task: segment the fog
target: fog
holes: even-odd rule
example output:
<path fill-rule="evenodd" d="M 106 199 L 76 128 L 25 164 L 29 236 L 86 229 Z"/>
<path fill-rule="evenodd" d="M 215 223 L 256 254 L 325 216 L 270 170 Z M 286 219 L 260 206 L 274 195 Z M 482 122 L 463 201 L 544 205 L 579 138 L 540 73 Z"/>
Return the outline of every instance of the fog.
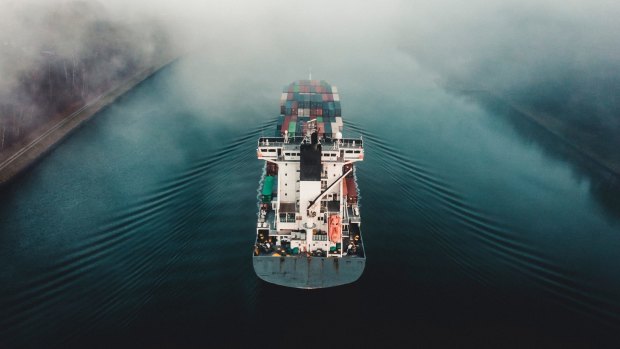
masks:
<path fill-rule="evenodd" d="M 512 100 L 527 110 L 547 116 L 559 121 L 558 131 L 567 138 L 576 140 L 580 147 L 587 146 L 595 153 L 617 164 L 620 160 L 619 144 L 617 135 L 620 130 L 620 101 L 618 94 L 620 87 L 620 46 L 617 41 L 620 31 L 620 6 L 617 2 L 605 1 L 582 2 L 572 1 L 515 1 L 496 3 L 477 1 L 454 7 L 445 2 L 425 8 L 411 6 L 405 12 L 418 10 L 418 20 L 401 26 L 403 49 L 410 54 L 423 66 L 434 72 L 447 87 L 458 89 L 482 89 Z"/>
<path fill-rule="evenodd" d="M 194 102 L 201 104 L 222 102 L 219 97 L 209 97 L 210 91 L 234 88 L 243 81 L 257 86 L 264 86 L 265 96 L 289 81 L 304 77 L 312 66 L 315 77 L 336 82 L 346 79 L 351 91 L 362 92 L 364 82 L 381 80 L 384 71 L 399 72 L 402 80 L 434 81 L 451 91 L 484 89 L 505 98 L 527 110 L 559 121 L 566 137 L 578 140 L 579 147 L 585 144 L 595 153 L 613 162 L 619 162 L 617 134 L 620 130 L 618 91 L 620 87 L 620 45 L 616 44 L 620 33 L 620 4 L 610 1 L 472 1 L 465 3 L 453 1 L 260 1 L 233 1 L 229 2 L 201 1 L 168 2 L 164 1 L 31 1 L 8 1 L 2 5 L 0 40 L 4 48 L 0 58 L 0 94 L 7 98 L 24 72 L 41 63 L 47 52 L 66 57 L 92 49 L 93 39 L 86 35 L 95 19 L 107 21 L 111 28 L 119 28 L 123 34 L 110 30 L 113 35 L 99 41 L 124 41 L 116 49 L 130 51 L 136 66 L 145 66 L 167 50 L 177 55 L 191 56 L 198 51 L 202 60 L 186 64 L 186 69 L 180 73 L 179 89 L 185 91 L 205 90 Z M 384 79 L 382 90 L 396 89 L 401 82 Z M 63 11 L 79 15 L 62 17 L 60 22 L 54 20 Z M 154 37 L 161 39 L 161 46 L 154 43 Z M 218 84 L 205 86 L 207 80 Z"/>

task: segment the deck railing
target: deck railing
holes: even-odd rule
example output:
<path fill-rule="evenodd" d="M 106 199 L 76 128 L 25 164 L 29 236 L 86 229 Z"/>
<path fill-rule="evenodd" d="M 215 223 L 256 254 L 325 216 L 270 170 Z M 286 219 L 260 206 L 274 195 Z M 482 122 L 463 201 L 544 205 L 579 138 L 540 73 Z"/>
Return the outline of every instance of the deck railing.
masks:
<path fill-rule="evenodd" d="M 284 142 L 284 137 L 260 137 L 258 141 L 258 146 L 282 146 L 286 149 L 299 149 L 299 144 L 303 139 L 303 137 L 290 137 L 288 142 Z M 360 136 L 360 138 L 344 138 L 339 141 L 339 147 L 346 149 L 348 148 L 353 149 L 358 149 L 363 147 L 363 141 Z M 319 142 L 323 145 L 330 146 L 334 146 L 338 140 L 326 139 Z"/>

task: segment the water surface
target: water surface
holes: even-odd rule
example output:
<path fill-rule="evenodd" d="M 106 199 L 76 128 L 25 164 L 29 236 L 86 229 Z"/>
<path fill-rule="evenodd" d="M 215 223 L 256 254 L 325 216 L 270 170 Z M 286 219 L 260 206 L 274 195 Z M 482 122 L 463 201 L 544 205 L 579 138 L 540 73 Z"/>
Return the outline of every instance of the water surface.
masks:
<path fill-rule="evenodd" d="M 0 347 L 87 347 L 165 345 L 209 347 L 213 343 L 285 346 L 300 343 L 329 346 L 337 342 L 393 344 L 572 347 L 613 347 L 620 325 L 620 210 L 602 202 L 593 189 L 597 178 L 582 170 L 580 157 L 555 156 L 540 136 L 525 137 L 498 103 L 488 105 L 468 96 L 445 92 L 405 56 L 391 51 L 380 57 L 384 64 L 359 73 L 360 66 L 371 67 L 377 56 L 360 57 L 349 67 L 328 65 L 327 60 L 313 70 L 340 89 L 347 135 L 364 137 L 367 155 L 356 171 L 361 197 L 367 268 L 360 281 L 345 287 L 311 291 L 282 288 L 261 282 L 253 273 L 251 259 L 257 204 L 257 189 L 263 164 L 255 158 L 256 139 L 274 129 L 281 87 L 300 77 L 301 65 L 281 69 L 287 57 L 267 57 L 255 63 L 265 69 L 251 73 L 243 57 L 232 63 L 208 54 L 195 54 L 170 65 L 106 109 L 25 174 L 0 191 Z"/>

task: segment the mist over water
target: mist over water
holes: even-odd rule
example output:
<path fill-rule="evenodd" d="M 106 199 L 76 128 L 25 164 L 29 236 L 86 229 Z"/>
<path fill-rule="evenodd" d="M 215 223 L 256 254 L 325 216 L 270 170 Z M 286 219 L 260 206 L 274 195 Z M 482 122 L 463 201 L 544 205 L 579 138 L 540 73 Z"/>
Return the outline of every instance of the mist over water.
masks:
<path fill-rule="evenodd" d="M 394 24 L 403 23 L 411 9 L 394 2 L 370 12 L 372 7 L 338 4 L 317 29 L 301 29 L 279 11 L 221 8 L 213 15 L 222 31 L 206 32 L 205 47 L 187 55 L 150 78 L 95 117 L 28 172 L 0 190 L 0 347 L 74 347 L 145 346 L 209 347 L 215 344 L 265 346 L 334 346 L 395 345 L 513 347 L 612 347 L 619 342 L 620 312 L 620 209 L 597 194 L 612 192 L 596 184 L 601 177 L 584 158 L 547 139 L 549 135 L 518 124 L 515 112 L 499 100 L 446 91 L 440 68 L 412 55 L 399 34 L 424 34 Z M 362 229 L 368 261 L 365 273 L 357 283 L 337 288 L 311 291 L 288 289 L 266 284 L 256 277 L 250 265 L 262 164 L 254 157 L 258 136 L 273 134 L 281 88 L 293 80 L 306 78 L 311 66 L 314 79 L 325 79 L 340 89 L 346 136 L 363 135 L 367 155 L 356 171 L 361 196 Z"/>

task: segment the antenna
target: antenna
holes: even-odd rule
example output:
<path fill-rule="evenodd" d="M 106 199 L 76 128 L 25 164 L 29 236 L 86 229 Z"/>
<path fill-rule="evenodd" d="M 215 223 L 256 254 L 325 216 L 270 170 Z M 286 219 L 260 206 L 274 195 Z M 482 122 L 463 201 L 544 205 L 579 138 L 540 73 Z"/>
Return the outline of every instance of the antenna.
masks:
<path fill-rule="evenodd" d="M 309 80 L 312 80 L 312 69 L 313 68 L 309 67 Z"/>

